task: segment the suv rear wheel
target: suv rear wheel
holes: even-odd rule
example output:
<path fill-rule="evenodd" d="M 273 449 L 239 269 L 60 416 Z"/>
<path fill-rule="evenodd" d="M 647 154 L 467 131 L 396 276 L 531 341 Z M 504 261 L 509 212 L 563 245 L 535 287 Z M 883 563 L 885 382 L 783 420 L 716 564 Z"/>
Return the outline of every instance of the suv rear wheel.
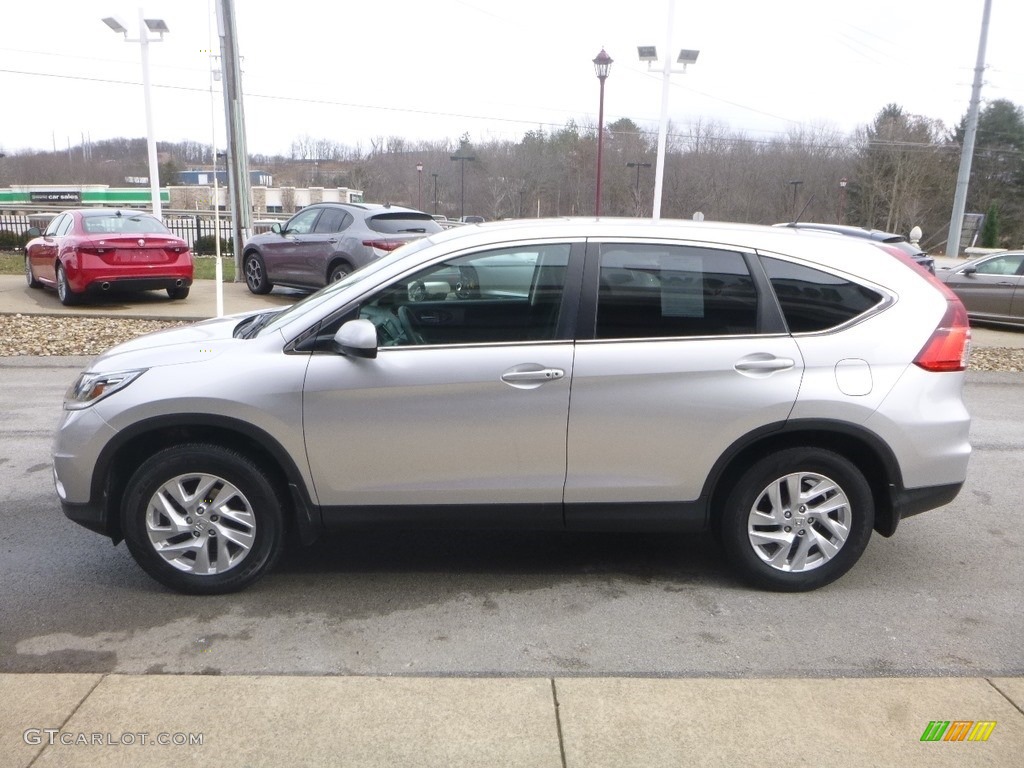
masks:
<path fill-rule="evenodd" d="M 767 456 L 753 464 L 741 477 L 727 497 L 720 524 L 722 543 L 730 560 L 744 579 L 757 586 L 780 591 L 802 591 L 811 590 L 832 582 L 851 568 L 863 553 L 871 534 L 874 518 L 873 496 L 864 475 L 851 462 L 836 453 L 814 448 L 792 448 Z"/>
<path fill-rule="evenodd" d="M 239 590 L 249 585 L 274 564 L 283 546 L 282 502 L 260 468 L 244 455 L 216 445 L 188 444 L 162 450 L 145 461 L 130 478 L 122 502 L 122 528 L 129 551 L 142 568 L 154 578 L 174 590 L 195 594 L 217 594 Z"/>

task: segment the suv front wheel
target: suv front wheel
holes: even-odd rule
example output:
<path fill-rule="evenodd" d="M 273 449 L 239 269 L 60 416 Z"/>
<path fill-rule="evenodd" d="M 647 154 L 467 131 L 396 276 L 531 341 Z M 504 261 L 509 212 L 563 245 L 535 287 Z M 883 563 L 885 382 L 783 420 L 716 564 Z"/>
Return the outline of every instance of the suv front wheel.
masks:
<path fill-rule="evenodd" d="M 145 461 L 131 476 L 122 499 L 122 528 L 127 546 L 137 562 L 150 575 L 171 589 L 192 594 L 219 594 L 246 588 L 274 564 L 283 547 L 283 514 L 280 499 L 262 470 L 245 455 L 216 445 L 188 444 L 162 450 Z"/>
<path fill-rule="evenodd" d="M 852 567 L 863 553 L 871 534 L 874 518 L 873 496 L 865 477 L 857 467 L 839 454 L 817 448 L 790 448 L 762 458 L 744 472 L 726 499 L 720 522 L 721 541 L 730 560 L 743 578 L 756 586 L 781 591 L 804 591 L 818 588 L 837 579 Z"/>

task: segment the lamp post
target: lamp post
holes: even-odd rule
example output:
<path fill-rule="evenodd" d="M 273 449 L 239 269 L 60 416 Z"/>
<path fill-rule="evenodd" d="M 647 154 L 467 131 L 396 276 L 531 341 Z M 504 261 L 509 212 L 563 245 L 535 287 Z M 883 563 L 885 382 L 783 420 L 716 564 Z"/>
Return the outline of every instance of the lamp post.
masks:
<path fill-rule="evenodd" d="M 151 104 L 151 91 L 149 69 L 149 55 L 148 46 L 150 42 L 161 42 L 165 33 L 170 31 L 163 19 L 144 19 L 143 9 L 139 8 L 139 38 L 129 38 L 127 28 L 113 16 L 101 19 L 113 31 L 123 35 L 125 42 L 140 43 L 142 67 L 147 135 L 148 157 L 152 211 L 155 218 L 162 219 L 162 209 L 160 194 L 158 162 L 153 127 Z M 149 32 L 157 33 L 159 37 L 149 37 Z"/>
<path fill-rule="evenodd" d="M 660 219 L 662 200 L 664 171 L 667 141 L 669 87 L 671 74 L 685 74 L 687 65 L 695 63 L 699 55 L 700 50 L 681 49 L 676 62 L 682 65 L 682 69 L 673 69 L 670 56 L 666 55 L 662 71 L 662 92 L 657 155 L 657 164 L 655 174 L 654 198 L 652 213 L 653 219 Z M 656 46 L 638 46 L 639 61 L 648 63 L 648 70 L 652 69 L 652 64 L 658 60 Z M 668 18 L 666 28 L 666 50 L 671 52 L 675 1 L 669 0 Z"/>
<path fill-rule="evenodd" d="M 640 177 L 640 172 L 642 168 L 650 168 L 652 163 L 644 162 L 645 163 L 637 162 L 627 162 L 627 168 L 636 168 L 636 178 L 635 191 L 637 203 L 637 215 L 640 215 L 639 195 Z"/>
<path fill-rule="evenodd" d="M 603 48 L 593 60 L 596 75 L 600 83 L 599 113 L 597 154 L 595 216 L 601 216 L 601 199 L 603 136 L 603 122 L 605 81 L 610 71 L 610 67 L 613 61 Z"/>
<path fill-rule="evenodd" d="M 457 154 L 450 157 L 451 161 L 460 161 L 461 165 L 461 192 L 460 215 L 460 220 L 464 218 L 465 214 L 465 178 L 464 174 L 466 161 L 474 161 L 476 160 L 475 156 Z"/>
<path fill-rule="evenodd" d="M 432 173 L 433 181 L 433 213 L 437 215 L 438 197 L 438 173 Z"/>
<path fill-rule="evenodd" d="M 215 264 L 215 279 L 216 283 L 215 304 L 217 317 L 222 317 L 224 313 L 223 294 L 223 268 L 221 258 L 221 238 L 220 215 L 218 158 L 227 158 L 226 152 L 218 152 L 214 146 L 213 170 L 214 182 L 213 191 L 214 222 Z"/>
<path fill-rule="evenodd" d="M 792 221 L 795 222 L 797 217 L 797 203 L 798 187 L 804 182 L 801 180 L 792 180 L 787 183 L 793 186 L 793 205 L 792 212 L 793 214 Z"/>
<path fill-rule="evenodd" d="M 848 182 L 847 178 L 844 177 L 839 180 L 840 194 L 839 224 L 845 224 L 846 191 Z"/>
<path fill-rule="evenodd" d="M 423 163 L 417 163 L 416 165 L 418 184 L 417 205 L 417 209 L 422 210 L 422 179 Z"/>

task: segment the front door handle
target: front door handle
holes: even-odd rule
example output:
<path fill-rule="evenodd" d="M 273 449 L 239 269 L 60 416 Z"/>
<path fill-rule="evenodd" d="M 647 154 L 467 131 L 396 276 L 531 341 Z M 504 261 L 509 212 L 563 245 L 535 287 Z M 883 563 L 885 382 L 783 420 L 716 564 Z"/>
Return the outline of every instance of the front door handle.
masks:
<path fill-rule="evenodd" d="M 790 358 L 769 356 L 745 358 L 736 363 L 734 367 L 738 372 L 745 373 L 770 373 L 776 371 L 791 370 L 795 365 L 795 361 Z"/>
<path fill-rule="evenodd" d="M 502 380 L 508 383 L 540 383 L 560 379 L 565 376 L 565 370 L 554 368 L 544 368 L 544 369 L 533 371 L 509 371 L 501 375 Z"/>

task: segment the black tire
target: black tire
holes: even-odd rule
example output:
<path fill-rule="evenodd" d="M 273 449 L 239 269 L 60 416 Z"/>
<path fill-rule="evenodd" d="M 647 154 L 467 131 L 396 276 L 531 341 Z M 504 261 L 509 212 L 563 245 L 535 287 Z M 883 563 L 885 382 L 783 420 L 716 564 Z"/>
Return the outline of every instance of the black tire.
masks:
<path fill-rule="evenodd" d="M 243 263 L 243 270 L 248 288 L 253 294 L 262 295 L 269 293 L 274 286 L 267 276 L 265 264 L 261 256 L 258 253 L 252 252 L 245 255 Z"/>
<path fill-rule="evenodd" d="M 183 300 L 187 298 L 190 292 L 190 286 L 181 286 L 179 287 L 173 287 L 167 288 L 168 297 L 172 300 Z"/>
<path fill-rule="evenodd" d="M 65 270 L 59 262 L 56 266 L 56 279 L 58 296 L 61 302 L 65 306 L 72 306 L 78 304 L 80 300 L 80 295 L 75 293 L 68 282 Z"/>
<path fill-rule="evenodd" d="M 25 260 L 25 271 L 26 281 L 29 288 L 36 289 L 42 288 L 42 284 L 35 278 L 28 255 L 26 253 Z"/>
<path fill-rule="evenodd" d="M 814 448 L 791 448 L 762 458 L 745 471 L 728 495 L 717 522 L 721 542 L 731 563 L 742 578 L 756 587 L 792 592 L 813 590 L 839 578 L 857 562 L 870 539 L 874 520 L 874 504 L 872 492 L 862 473 L 849 461 L 836 453 Z M 793 490 L 803 498 L 792 500 Z M 768 494 L 773 488 L 777 496 Z"/>
<path fill-rule="evenodd" d="M 346 263 L 340 263 L 332 266 L 328 276 L 328 282 L 331 283 L 336 282 L 342 279 L 352 272 L 352 269 L 350 265 Z"/>
<path fill-rule="evenodd" d="M 264 471 L 245 455 L 220 446 L 205 444 L 184 444 L 162 450 L 149 458 L 132 474 L 122 498 L 121 516 L 123 536 L 134 559 L 150 576 L 171 589 L 188 594 L 220 594 L 241 590 L 254 582 L 276 562 L 284 545 L 283 505 L 275 488 L 268 480 Z"/>

